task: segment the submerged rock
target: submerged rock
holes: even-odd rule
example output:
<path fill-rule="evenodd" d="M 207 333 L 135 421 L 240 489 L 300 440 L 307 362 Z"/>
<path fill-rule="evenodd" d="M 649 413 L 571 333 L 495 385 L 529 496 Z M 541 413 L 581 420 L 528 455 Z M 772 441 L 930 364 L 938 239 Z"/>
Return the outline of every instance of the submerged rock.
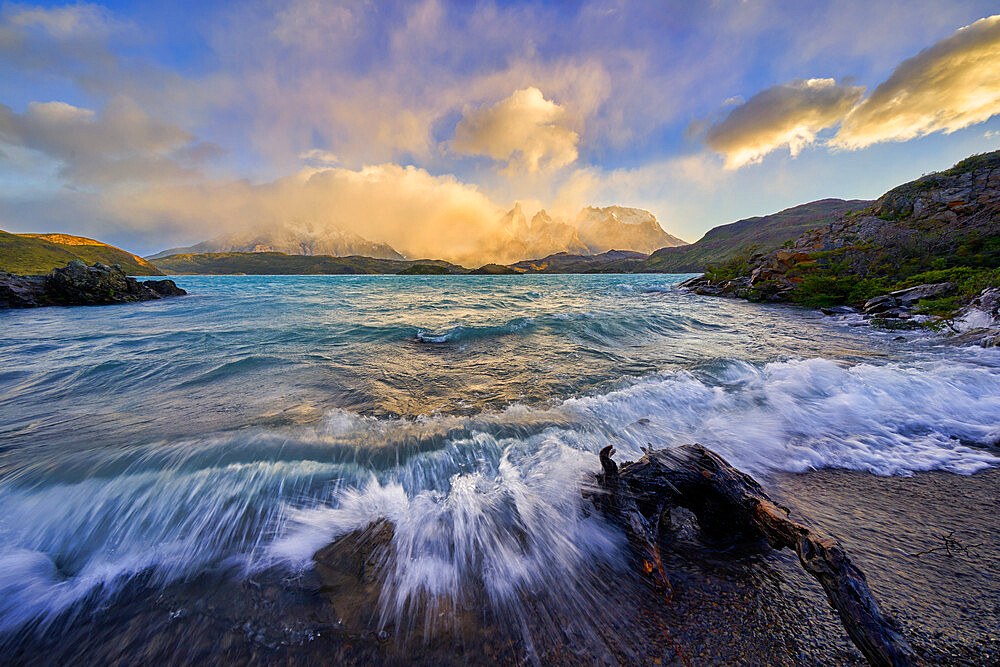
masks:
<path fill-rule="evenodd" d="M 837 306 L 825 307 L 820 308 L 821 312 L 827 315 L 839 315 L 856 314 L 857 310 L 855 308 L 848 306 L 841 305 Z"/>
<path fill-rule="evenodd" d="M 343 628 L 356 632 L 378 625 L 378 602 L 391 552 L 391 546 L 394 535 L 394 526 L 386 520 L 380 520 L 345 535 L 315 553 L 313 557 L 317 574 L 322 582 L 320 593 L 332 605 Z"/>
<path fill-rule="evenodd" d="M 186 291 L 180 288 L 171 280 L 152 280 L 141 283 L 134 278 L 127 276 L 120 265 L 109 266 L 98 263 L 88 267 L 80 260 L 72 260 L 66 267 L 55 269 L 45 276 L 22 276 L 0 272 L 0 308 L 25 308 L 52 305 L 99 305 L 154 300 L 169 296 L 185 295 Z"/>

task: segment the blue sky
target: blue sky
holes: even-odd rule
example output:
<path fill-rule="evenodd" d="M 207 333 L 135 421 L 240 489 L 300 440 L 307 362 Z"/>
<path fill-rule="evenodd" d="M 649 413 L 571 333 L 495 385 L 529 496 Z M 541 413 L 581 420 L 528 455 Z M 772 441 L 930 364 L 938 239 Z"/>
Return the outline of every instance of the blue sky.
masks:
<path fill-rule="evenodd" d="M 705 2 L 325 2 L 294 0 L 236 3 L 3 4 L 0 20 L 0 228 L 23 232 L 59 231 L 90 235 L 143 254 L 239 229 L 309 218 L 399 246 L 421 234 L 446 246 L 465 233 L 485 238 L 497 214 L 517 201 L 570 218 L 584 205 L 624 204 L 652 210 L 667 231 L 693 242 L 714 225 L 824 197 L 873 198 L 892 186 L 1000 144 L 1000 23 L 994 2 L 875 1 L 791 2 L 724 0 Z"/>

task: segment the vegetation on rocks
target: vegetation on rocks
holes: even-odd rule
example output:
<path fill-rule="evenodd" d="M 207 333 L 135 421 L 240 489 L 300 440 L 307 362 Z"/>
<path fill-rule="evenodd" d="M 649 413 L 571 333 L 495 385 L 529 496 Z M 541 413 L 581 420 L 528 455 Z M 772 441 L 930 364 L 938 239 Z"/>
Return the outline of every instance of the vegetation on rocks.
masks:
<path fill-rule="evenodd" d="M 969 157 L 946 171 L 928 175 L 889 191 L 870 206 L 851 211 L 784 244 L 782 248 L 764 254 L 747 245 L 724 262 L 709 267 L 704 276 L 708 286 L 720 293 L 755 300 L 789 301 L 810 307 L 828 307 L 841 304 L 860 305 L 875 297 L 919 285 L 949 283 L 948 292 L 916 303 L 917 312 L 947 319 L 979 292 L 1000 283 L 1000 151 Z"/>
<path fill-rule="evenodd" d="M 24 275 L 43 275 L 56 268 L 66 267 L 73 259 L 88 264 L 101 263 L 109 265 L 119 264 L 128 275 L 163 275 L 157 268 L 142 258 L 110 245 L 89 238 L 62 234 L 16 234 L 0 231 L 0 271 Z"/>
<path fill-rule="evenodd" d="M 702 272 L 708 266 L 725 264 L 731 256 L 741 254 L 749 244 L 754 246 L 757 252 L 768 252 L 782 247 L 786 243 L 811 229 L 819 228 L 845 215 L 871 205 L 870 201 L 856 200 L 824 199 L 797 206 L 766 216 L 749 218 L 713 228 L 695 243 L 679 247 L 669 247 L 655 251 L 634 271 L 639 272 Z"/>

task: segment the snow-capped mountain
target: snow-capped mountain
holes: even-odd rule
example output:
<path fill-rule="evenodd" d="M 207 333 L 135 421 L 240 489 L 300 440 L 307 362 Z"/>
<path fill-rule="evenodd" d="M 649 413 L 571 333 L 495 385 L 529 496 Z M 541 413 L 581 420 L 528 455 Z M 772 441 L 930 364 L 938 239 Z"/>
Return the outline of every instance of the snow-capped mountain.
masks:
<path fill-rule="evenodd" d="M 387 244 L 370 241 L 360 236 L 337 229 L 304 223 L 294 223 L 286 226 L 224 235 L 190 246 L 165 250 L 149 257 L 155 259 L 182 253 L 254 252 L 281 252 L 294 255 L 364 256 L 382 259 L 405 259 L 402 255 Z"/>
<path fill-rule="evenodd" d="M 501 227 L 511 236 L 511 246 L 517 246 L 516 251 L 530 259 L 563 252 L 575 255 L 599 254 L 611 250 L 623 250 L 649 253 L 664 247 L 687 245 L 684 241 L 664 232 L 653 214 L 645 210 L 612 205 L 604 208 L 588 207 L 579 212 L 574 225 L 554 218 L 544 210 L 538 211 L 529 222 L 519 202 L 501 219 Z"/>
<path fill-rule="evenodd" d="M 645 253 L 650 253 L 661 248 L 688 245 L 684 241 L 665 232 L 660 225 L 653 214 L 645 210 L 614 205 L 602 208 L 586 207 L 578 215 L 576 221 L 577 231 L 580 239 L 592 254 L 598 254 L 612 249 L 637 251 Z"/>

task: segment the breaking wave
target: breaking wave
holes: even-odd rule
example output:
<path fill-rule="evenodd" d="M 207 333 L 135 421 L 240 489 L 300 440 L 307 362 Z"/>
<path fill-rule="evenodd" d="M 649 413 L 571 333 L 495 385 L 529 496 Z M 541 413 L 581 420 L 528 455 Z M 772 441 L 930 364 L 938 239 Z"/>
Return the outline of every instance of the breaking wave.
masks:
<path fill-rule="evenodd" d="M 111 596 L 139 574 L 148 585 L 161 585 L 218 566 L 248 572 L 267 567 L 309 568 L 313 552 L 336 537 L 383 517 L 395 525 L 394 561 L 381 601 L 383 620 L 412 625 L 414 600 L 458 596 L 475 580 L 494 606 L 509 605 L 519 591 L 535 586 L 559 591 L 591 562 L 612 558 L 621 545 L 617 533 L 586 511 L 579 490 L 599 467 L 596 451 L 613 443 L 623 458 L 640 457 L 642 448 L 701 442 L 754 475 L 834 466 L 892 476 L 937 469 L 966 475 L 1000 462 L 1000 355 L 991 350 L 966 350 L 949 356 L 888 363 L 843 363 L 822 358 L 754 364 L 739 360 L 720 360 L 691 369 L 622 381 L 614 389 L 542 406 L 517 405 L 468 417 L 442 415 L 408 419 L 379 419 L 336 409 L 316 425 L 235 430 L 197 438 L 64 455 L 0 468 L 0 630 L 12 630 L 31 623 L 41 627 L 60 614 Z"/>

